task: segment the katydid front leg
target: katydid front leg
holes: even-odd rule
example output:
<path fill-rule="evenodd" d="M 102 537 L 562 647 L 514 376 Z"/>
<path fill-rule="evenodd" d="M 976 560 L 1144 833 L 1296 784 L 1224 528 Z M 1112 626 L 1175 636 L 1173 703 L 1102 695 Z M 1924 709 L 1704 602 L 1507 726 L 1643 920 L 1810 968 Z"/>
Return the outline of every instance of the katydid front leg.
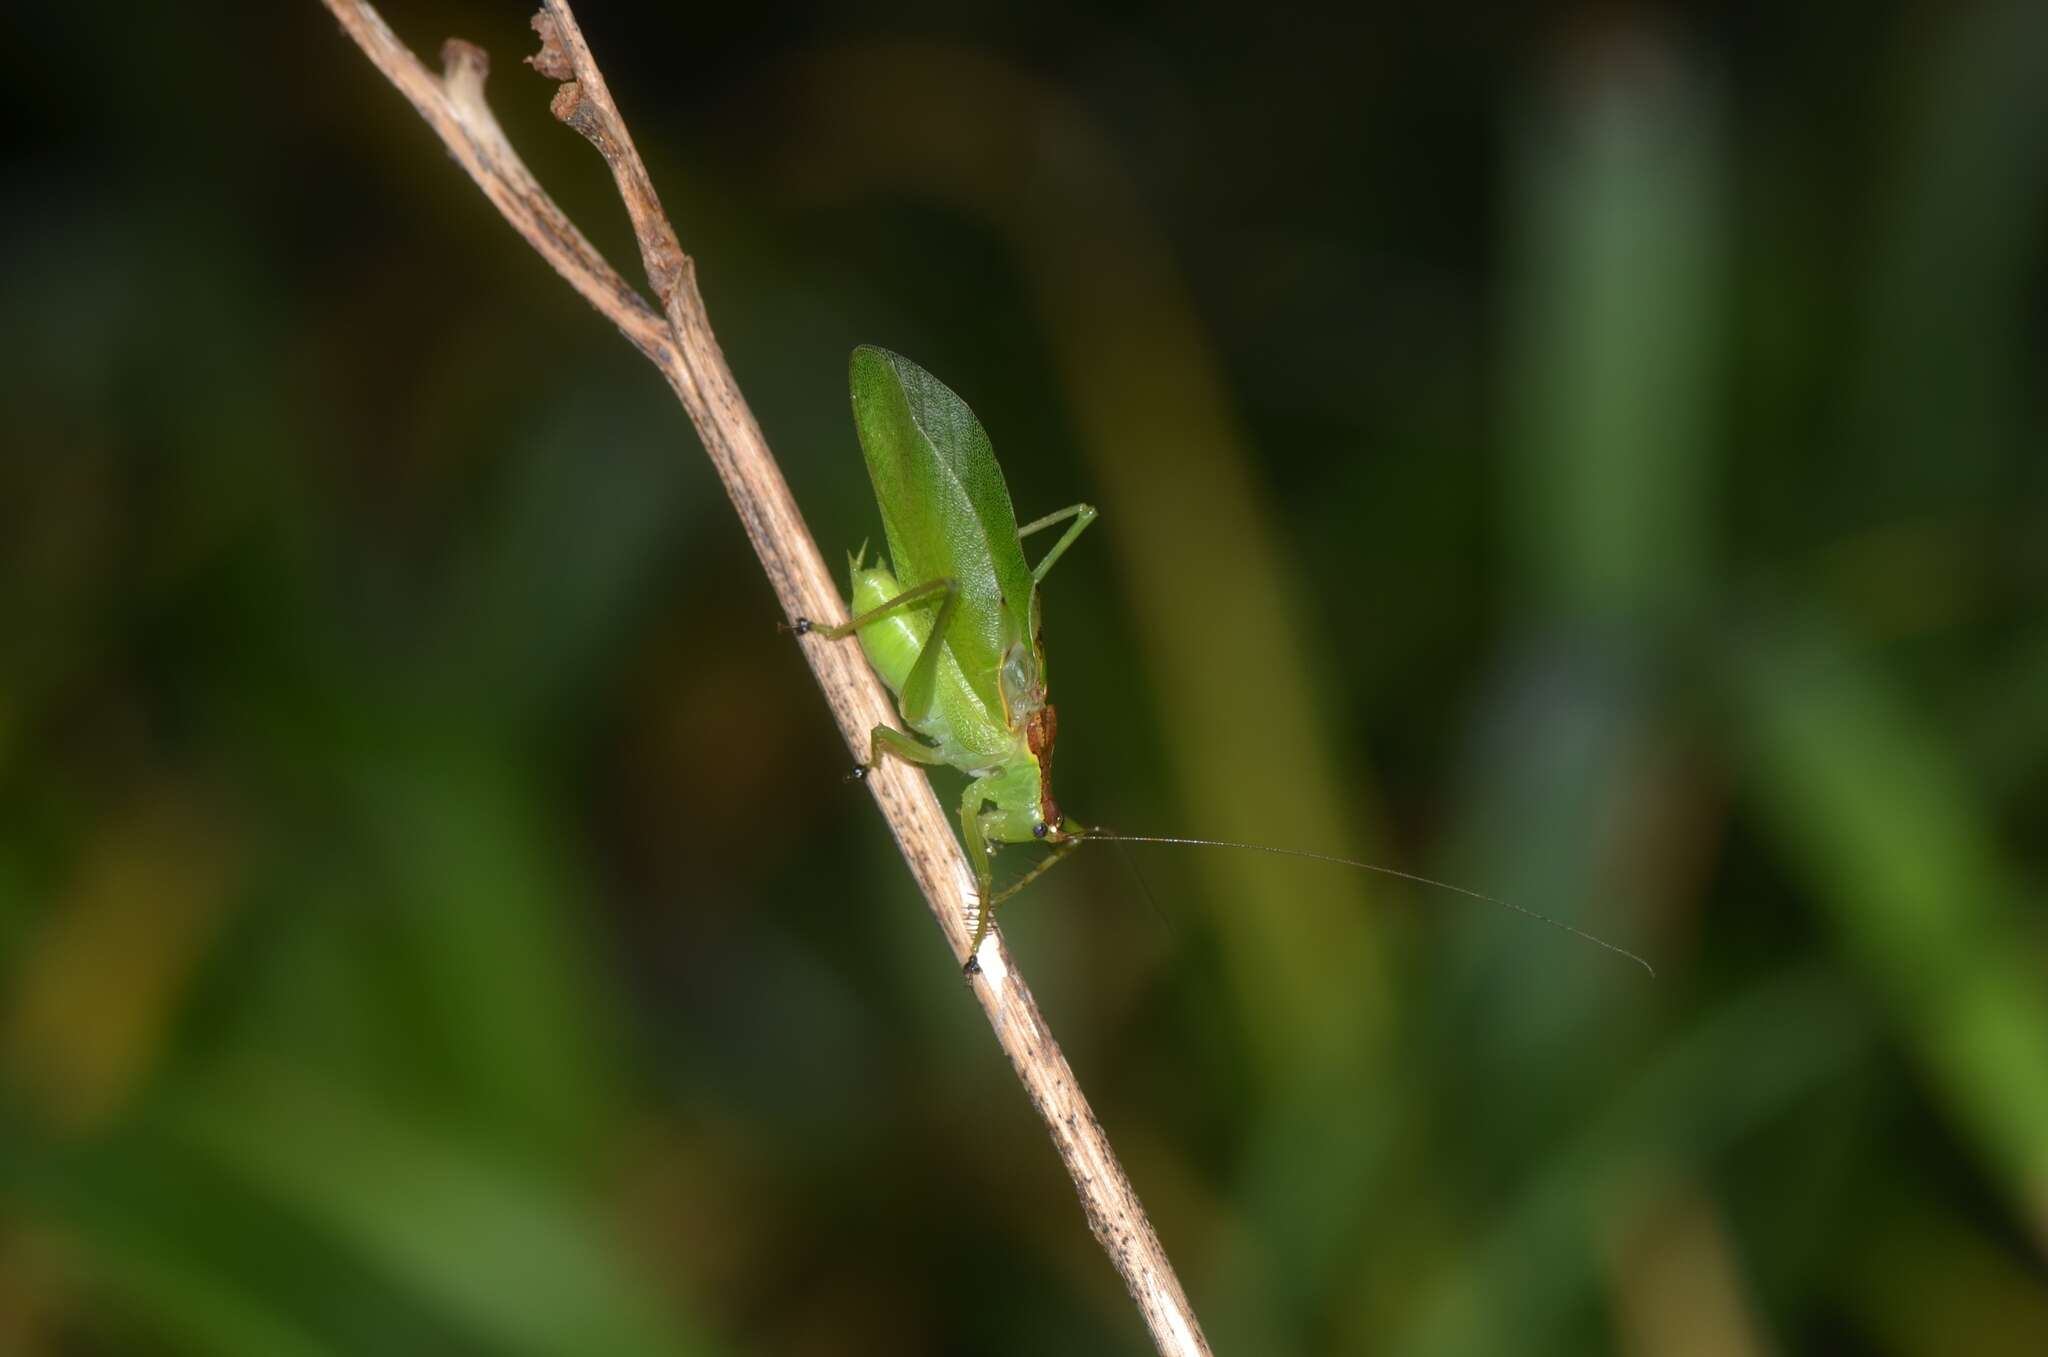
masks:
<path fill-rule="evenodd" d="M 1005 796 L 1005 784 L 1013 781 L 1018 769 L 1002 768 L 976 777 L 963 796 L 961 811 L 963 835 L 978 884 L 977 924 L 966 969 L 970 975 L 977 969 L 976 957 L 990 929 L 996 909 L 1067 857 L 1082 842 L 1086 831 L 1075 831 L 1060 839 L 1045 858 L 1000 892 L 993 888 L 991 833 L 999 837 L 1004 817 L 1000 809 Z M 1045 839 L 1049 834 L 1040 831 L 1035 837 Z M 1051 829 L 1041 820 L 1039 830 Z"/>
<path fill-rule="evenodd" d="M 975 913 L 976 925 L 964 971 L 970 975 L 978 971 L 978 953 L 989 929 L 995 903 L 991 849 L 982 828 L 983 805 L 996 789 L 998 778 L 990 773 L 972 779 L 964 794 L 959 810 L 966 853 L 976 878 L 977 892 Z"/>
<path fill-rule="evenodd" d="M 998 906 L 1022 891 L 1074 851 L 1085 840 L 1085 831 L 1076 831 L 1069 837 L 1052 848 L 1048 855 L 1009 885 L 993 896 L 988 907 L 991 913 Z"/>

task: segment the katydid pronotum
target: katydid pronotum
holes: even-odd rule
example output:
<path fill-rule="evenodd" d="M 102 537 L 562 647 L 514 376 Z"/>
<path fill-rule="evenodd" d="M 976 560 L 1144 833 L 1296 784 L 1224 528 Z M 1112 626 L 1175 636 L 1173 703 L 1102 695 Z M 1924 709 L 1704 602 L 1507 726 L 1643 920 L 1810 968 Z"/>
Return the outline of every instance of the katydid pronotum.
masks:
<path fill-rule="evenodd" d="M 977 883 L 976 927 L 966 968 L 972 973 L 995 908 L 1089 839 L 1242 848 L 1358 868 L 1485 900 L 1567 931 L 1651 969 L 1641 957 L 1582 930 L 1495 897 L 1388 867 L 1324 854 L 1213 840 L 1119 834 L 1082 825 L 1060 812 L 1049 780 L 1057 717 L 1047 695 L 1038 585 L 1097 515 L 1095 507 L 1078 502 L 1020 526 L 990 441 L 966 403 L 922 367 L 890 351 L 863 345 L 851 355 L 850 387 L 856 427 L 884 524 L 888 558 L 868 565 L 864 550 L 850 557 L 850 621 L 831 627 L 798 617 L 794 629 L 836 639 L 856 634 L 871 665 L 895 695 L 908 732 L 876 725 L 859 778 L 888 754 L 919 765 L 950 765 L 971 777 L 959 807 L 963 839 Z M 1050 845 L 1053 852 L 1001 892 L 992 883 L 996 846 L 1034 841 Z M 1064 524 L 1065 528 L 1035 566 L 1027 563 L 1022 539 Z"/>

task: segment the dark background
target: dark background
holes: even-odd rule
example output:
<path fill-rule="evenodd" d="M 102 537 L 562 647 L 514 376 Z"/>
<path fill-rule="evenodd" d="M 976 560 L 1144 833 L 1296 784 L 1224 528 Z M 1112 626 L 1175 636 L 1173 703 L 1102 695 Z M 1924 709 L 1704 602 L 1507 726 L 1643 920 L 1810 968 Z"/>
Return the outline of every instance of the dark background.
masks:
<path fill-rule="evenodd" d="M 590 2 L 582 19 L 700 272 L 720 337 L 829 558 L 879 533 L 844 399 L 847 350 L 874 341 L 914 356 L 962 393 L 989 427 L 1023 518 L 1085 497 L 1103 512 L 1045 589 L 1062 801 L 1084 821 L 1373 856 L 1565 918 L 1649 955 L 1660 977 L 1507 912 L 1358 873 L 1219 850 L 1091 849 L 1012 906 L 1006 928 L 1222 1353 L 2022 1354 L 2048 1350 L 2048 460 L 2048 8 L 2027 4 L 1429 7 L 1378 16 L 1171 5 L 624 6 Z M 12 1353 L 1129 1353 L 1146 1341 L 848 761 L 686 420 L 652 370 L 529 254 L 322 10 L 45 6 L 19 23 L 8 77 L 0 510 L 0 1349 Z M 419 52 L 458 32 L 494 54 L 493 103 L 537 174 L 628 274 L 639 272 L 600 161 L 548 116 L 520 5 L 393 4 L 389 18 Z"/>

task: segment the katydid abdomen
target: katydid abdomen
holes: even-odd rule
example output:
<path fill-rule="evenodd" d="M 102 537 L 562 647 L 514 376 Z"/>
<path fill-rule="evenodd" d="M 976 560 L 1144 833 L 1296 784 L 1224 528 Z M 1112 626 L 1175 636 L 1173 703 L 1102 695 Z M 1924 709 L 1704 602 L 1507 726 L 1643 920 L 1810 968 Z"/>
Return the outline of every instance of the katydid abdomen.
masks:
<path fill-rule="evenodd" d="M 906 724 L 937 746 L 945 763 L 971 773 L 981 773 L 999 764 L 1014 746 L 1014 740 L 990 738 L 1002 725 L 1001 712 L 990 712 L 965 677 L 953 649 L 942 645 L 936 660 L 930 692 L 924 711 L 901 710 Z M 899 700 L 921 653 L 929 642 L 935 608 L 896 611 L 858 628 L 856 634 L 872 667 Z M 857 617 L 875 610 L 905 592 L 888 568 L 855 564 L 851 568 L 850 612 Z"/>

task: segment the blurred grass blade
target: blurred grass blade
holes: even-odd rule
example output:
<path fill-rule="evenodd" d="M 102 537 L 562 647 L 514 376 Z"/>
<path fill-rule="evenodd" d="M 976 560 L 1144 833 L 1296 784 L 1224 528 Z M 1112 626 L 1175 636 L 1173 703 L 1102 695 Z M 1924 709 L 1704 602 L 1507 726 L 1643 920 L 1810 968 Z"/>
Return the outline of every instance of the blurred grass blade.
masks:
<path fill-rule="evenodd" d="M 1658 745 L 1673 738 L 1662 651 L 1680 637 L 1715 580 L 1709 547 L 1726 299 L 1727 158 L 1716 86 L 1697 68 L 1693 50 L 1653 30 L 1615 27 L 1568 48 L 1515 117 L 1508 188 L 1509 280 L 1500 523 L 1512 560 L 1513 622 L 1474 721 L 1459 859 L 1432 868 L 1635 948 L 1654 911 L 1677 911 L 1683 901 L 1618 893 L 1610 864 L 1640 851 L 1641 808 L 1680 795 Z M 1542 966 L 1527 964 L 1532 938 L 1485 916 L 1460 921 L 1468 969 L 1439 999 L 1446 1031 L 1466 1053 L 1468 1079 L 1486 1105 L 1459 1109 L 1487 1129 L 1489 1149 L 1511 1162 L 1606 1082 L 1600 1052 L 1629 1042 L 1644 1016 L 1635 979 L 1544 941 Z M 1531 1060 L 1531 1051 L 1570 1049 L 1573 1059 Z M 1689 884 L 1680 871 L 1656 878 L 1675 893 Z"/>
<path fill-rule="evenodd" d="M 183 1104 L 173 1118 L 173 1132 L 285 1208 L 300 1214 L 398 1284 L 430 1303 L 493 1351 L 537 1357 L 638 1357 L 703 1351 L 665 1311 L 615 1242 L 617 1222 L 537 1173 L 509 1167 L 473 1143 L 455 1141 L 350 1094 L 277 1067 L 250 1063 Z"/>
<path fill-rule="evenodd" d="M 1574 1350 L 1558 1340 L 1599 1284 L 1599 1232 L 1612 1218 L 1632 1216 L 1642 1182 L 1666 1183 L 1675 1169 L 1697 1178 L 1713 1161 L 1842 1069 L 1864 1034 L 1850 995 L 1830 981 L 1808 973 L 1782 976 L 1734 997 L 1695 1020 L 1576 1137 L 1549 1153 L 1518 1197 L 1494 1215 L 1492 1228 L 1460 1252 L 1392 1351 L 1414 1357 Z"/>
<path fill-rule="evenodd" d="M 1620 33 L 1567 61 L 1547 106 L 1526 122 L 1516 178 L 1518 208 L 1509 397 L 1511 463 L 1505 502 L 1511 539 L 1540 615 L 1609 623 L 1676 622 L 1704 585 L 1715 426 L 1726 293 L 1724 149 L 1712 93 L 1684 63 L 1685 53 L 1645 33 Z"/>
<path fill-rule="evenodd" d="M 1938 34 L 1907 105 L 1912 121 L 1895 156 L 1899 178 L 1878 208 L 1885 232 L 1875 259 L 1852 435 L 1865 485 L 1882 492 L 1906 491 L 1930 498 L 1933 505 L 1977 504 L 2031 437 L 2038 446 L 2039 370 L 2028 359 L 2028 332 L 2038 335 L 2041 241 L 2048 214 L 2048 6 L 2026 0 L 1994 0 L 1959 10 L 1962 19 Z M 1928 34 L 1902 24 L 1900 41 L 1926 44 Z"/>
<path fill-rule="evenodd" d="M 418 1022 L 413 1044 L 429 1076 L 460 1092 L 477 1131 L 552 1153 L 580 1154 L 608 1127 L 620 1095 L 604 1031 L 612 1013 L 598 982 L 583 921 L 572 907 L 581 888 L 556 823 L 514 759 L 487 743 L 473 744 L 444 730 L 418 736 L 409 747 L 382 747 L 351 772 L 357 812 L 369 822 L 376 868 L 397 907 L 384 916 L 402 946 Z"/>
<path fill-rule="evenodd" d="M 1829 634 L 1822 619 L 1806 615 L 1752 636 L 1732 667 L 1750 792 L 1836 929 L 1849 957 L 1871 978 L 1932 1079 L 1935 1090 L 2048 1253 L 2048 1001 L 2031 941 L 2014 912 L 2023 889 L 1990 836 L 1990 818 L 1954 755 L 1882 679 Z"/>
<path fill-rule="evenodd" d="M 1862 1204 L 1864 1220 L 1838 1274 L 1842 1305 L 1861 1321 L 1877 1348 L 1896 1357 L 1941 1357 L 1964 1351 L 1975 1357 L 2037 1357 L 2048 1345 L 2048 1280 L 1947 1203 L 1901 1182 L 1875 1192 Z"/>
<path fill-rule="evenodd" d="M 322 1341 L 293 1320 L 268 1308 L 258 1296 L 232 1279 L 205 1271 L 174 1249 L 149 1250 L 102 1243 L 92 1250 L 95 1281 L 111 1293 L 117 1306 L 145 1318 L 162 1334 L 187 1344 L 192 1351 L 224 1357 L 339 1357 L 349 1349 Z"/>

